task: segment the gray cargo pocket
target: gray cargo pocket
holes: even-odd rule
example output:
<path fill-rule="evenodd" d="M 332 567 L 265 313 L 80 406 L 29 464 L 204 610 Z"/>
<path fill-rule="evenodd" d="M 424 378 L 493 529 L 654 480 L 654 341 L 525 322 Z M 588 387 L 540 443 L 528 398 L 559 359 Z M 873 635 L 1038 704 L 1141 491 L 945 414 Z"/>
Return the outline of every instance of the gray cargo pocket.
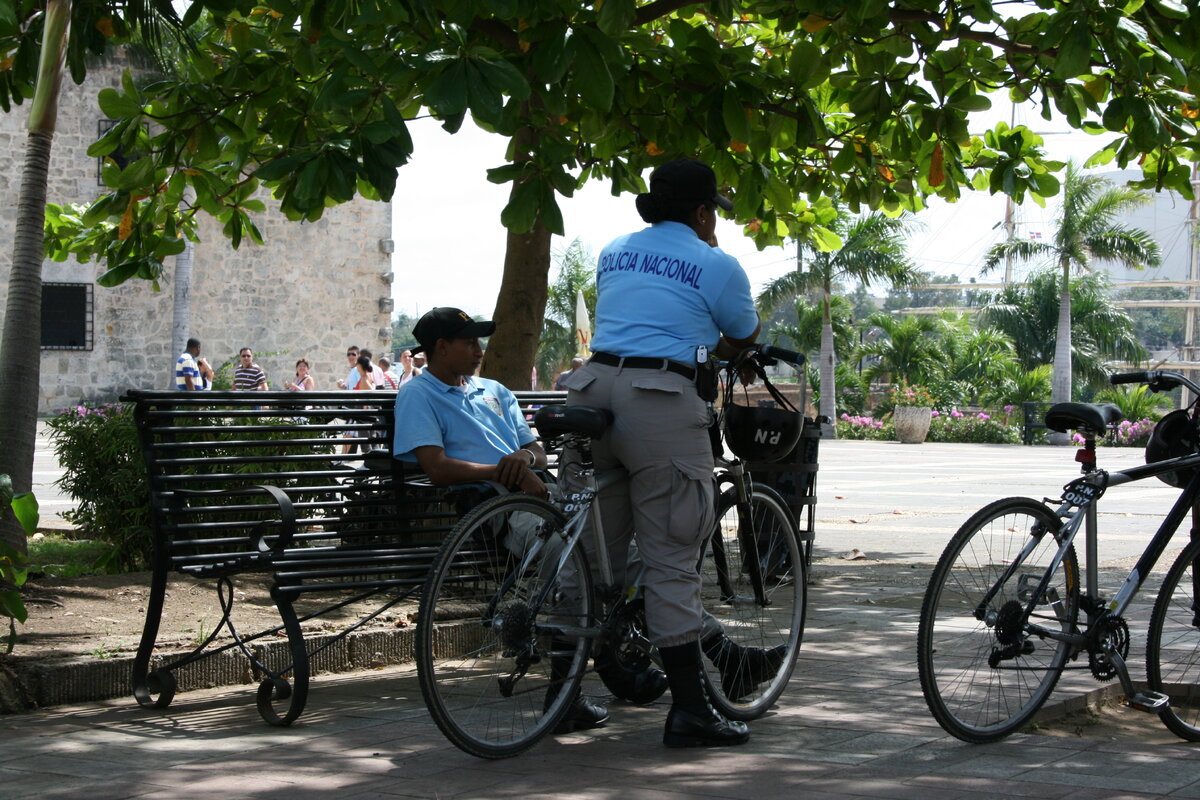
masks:
<path fill-rule="evenodd" d="M 563 386 L 569 390 L 582 391 L 595 381 L 595 376 L 588 374 L 582 370 L 578 370 L 563 382 Z"/>
<path fill-rule="evenodd" d="M 671 463 L 674 473 L 672 477 L 671 516 L 670 532 L 680 544 L 691 545 L 703 540 L 712 532 L 715 518 L 715 496 L 713 486 L 713 464 L 711 458 L 700 456 L 672 456 Z"/>
<path fill-rule="evenodd" d="M 670 373 L 663 374 L 651 374 L 633 379 L 630 385 L 637 389 L 662 392 L 673 394 L 681 394 L 685 386 L 690 385 L 684 383 L 682 378 Z"/>

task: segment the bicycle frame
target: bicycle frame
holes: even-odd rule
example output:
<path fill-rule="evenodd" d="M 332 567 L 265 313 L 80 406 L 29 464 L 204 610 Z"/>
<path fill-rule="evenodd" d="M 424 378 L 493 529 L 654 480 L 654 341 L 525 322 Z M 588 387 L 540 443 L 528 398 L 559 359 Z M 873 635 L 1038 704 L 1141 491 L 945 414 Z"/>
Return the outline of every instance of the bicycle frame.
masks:
<path fill-rule="evenodd" d="M 1098 541 L 1097 502 L 1107 489 L 1182 469 L 1200 467 L 1200 454 L 1191 454 L 1111 473 L 1095 469 L 1064 487 L 1063 501 L 1054 513 L 1065 521 L 1058 549 L 1025 607 L 1025 618 L 1029 619 L 1041 598 L 1046 597 L 1050 581 L 1082 527 L 1085 531 L 1086 577 L 1086 595 L 1092 598 L 1098 598 Z M 1121 616 L 1141 588 L 1189 511 L 1194 515 L 1192 537 L 1200 537 L 1200 470 L 1196 470 L 1121 586 L 1105 608 L 1112 616 Z M 1029 541 L 977 608 L 976 617 L 981 619 L 996 591 L 1015 574 L 1048 531 L 1044 531 Z M 1030 623 L 1029 630 L 1040 637 L 1065 642 L 1078 649 L 1086 647 L 1089 640 L 1088 632 L 1063 632 Z M 1132 697 L 1135 692 L 1123 658 L 1114 650 L 1105 647 L 1106 655 L 1113 660 L 1124 691 Z"/>

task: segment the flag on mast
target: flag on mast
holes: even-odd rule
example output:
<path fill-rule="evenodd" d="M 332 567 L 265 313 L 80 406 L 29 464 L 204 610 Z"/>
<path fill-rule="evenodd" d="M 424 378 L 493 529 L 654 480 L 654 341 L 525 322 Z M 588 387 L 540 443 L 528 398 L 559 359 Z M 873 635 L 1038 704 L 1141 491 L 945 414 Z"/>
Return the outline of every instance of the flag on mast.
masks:
<path fill-rule="evenodd" d="M 582 357 L 586 358 L 590 356 L 591 324 L 583 293 L 581 289 L 577 291 L 575 315 L 575 331 L 578 343 L 578 354 Z"/>

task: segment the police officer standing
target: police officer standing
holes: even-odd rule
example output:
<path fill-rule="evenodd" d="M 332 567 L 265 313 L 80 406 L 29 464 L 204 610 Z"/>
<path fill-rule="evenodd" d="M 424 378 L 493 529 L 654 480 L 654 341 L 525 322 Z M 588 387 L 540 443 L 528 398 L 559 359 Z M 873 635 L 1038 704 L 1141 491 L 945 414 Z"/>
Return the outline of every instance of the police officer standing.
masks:
<path fill-rule="evenodd" d="M 707 430 L 710 421 L 707 403 L 698 395 L 697 364 L 713 346 L 727 355 L 754 342 L 760 330 L 746 274 L 735 259 L 715 246 L 716 209 L 732 210 L 732 201 L 718 193 L 714 171 L 699 161 L 681 160 L 663 164 L 651 174 L 650 191 L 636 197 L 637 210 L 650 227 L 615 239 L 601 253 L 598 268 L 598 297 L 592 359 L 565 381 L 569 404 L 612 409 L 615 423 L 592 448 L 596 470 L 624 466 L 629 478 L 601 493 L 600 502 L 614 570 L 623 564 L 629 536 L 635 534 L 644 565 L 645 608 L 650 638 L 660 652 L 673 696 L 665 727 L 664 744 L 673 747 L 736 745 L 749 740 L 747 725 L 725 719 L 706 702 L 702 681 L 700 576 L 696 567 L 704 538 L 714 523 L 713 455 Z"/>

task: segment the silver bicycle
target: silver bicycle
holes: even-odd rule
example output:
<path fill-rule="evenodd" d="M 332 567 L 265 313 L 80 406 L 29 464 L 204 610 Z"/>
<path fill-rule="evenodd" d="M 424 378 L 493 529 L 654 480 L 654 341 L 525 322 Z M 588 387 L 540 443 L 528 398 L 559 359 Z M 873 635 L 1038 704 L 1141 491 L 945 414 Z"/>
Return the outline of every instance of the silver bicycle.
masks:
<path fill-rule="evenodd" d="M 1200 460 L 1196 436 L 1199 405 L 1179 414 L 1179 435 L 1167 443 L 1174 455 L 1112 474 L 1095 466 L 1095 439 L 1121 418 L 1115 406 L 1060 402 L 1046 413 L 1047 428 L 1059 431 L 1078 430 L 1086 440 L 1076 459 L 1083 463 L 1082 475 L 1064 486 L 1060 499 L 1052 502 L 1017 497 L 997 501 L 975 513 L 951 539 L 932 574 L 921 611 L 918 634 L 918 662 L 921 685 L 930 711 L 946 731 L 968 742 L 996 741 L 1025 725 L 1047 699 L 1065 669 L 1088 670 L 1098 681 L 1118 680 L 1132 708 L 1158 714 L 1169 729 L 1186 740 L 1200 741 L 1200 506 Z M 1160 477 L 1183 490 L 1127 578 L 1110 598 L 1099 589 L 1097 504 L 1107 490 L 1150 477 Z M 1130 629 L 1124 615 L 1178 528 L 1190 514 L 1194 519 L 1189 540 L 1163 580 L 1151 614 L 1146 650 L 1146 686 L 1136 686 L 1129 674 Z M 1113 375 L 1112 383 L 1144 383 L 1157 392 L 1184 385 L 1200 396 L 1200 387 L 1177 373 L 1153 371 Z M 1085 585 L 1081 587 L 1074 540 L 1082 529 L 1086 551 Z"/>
<path fill-rule="evenodd" d="M 545 501 L 523 494 L 507 494 L 487 500 L 466 514 L 451 531 L 434 562 L 422 596 L 416 634 L 416 656 L 421 689 L 433 719 L 445 735 L 462 750 L 483 758 L 511 757 L 525 751 L 555 729 L 570 707 L 592 656 L 610 668 L 599 671 L 610 690 L 621 697 L 623 684 L 610 676 L 637 673 L 656 663 L 657 653 L 645 635 L 644 611 L 637 588 L 615 585 L 596 498 L 599 491 L 624 477 L 622 471 L 595 471 L 590 446 L 610 425 L 606 411 L 584 407 L 546 406 L 538 411 L 534 423 L 549 450 L 569 448 L 580 454 L 571 485 L 583 487 Z M 804 551 L 789 509 L 772 490 L 753 486 L 736 459 L 727 471 L 732 487 L 719 495 L 718 522 L 706 544 L 698 568 L 704 575 L 703 604 L 731 640 L 743 646 L 778 650 L 772 673 L 755 685 L 728 692 L 742 665 L 710 666 L 706 682 L 711 701 L 727 718 L 750 719 L 762 714 L 778 699 L 790 678 L 803 633 L 806 589 Z M 590 520 L 597 563 L 593 570 L 581 541 Z"/>

